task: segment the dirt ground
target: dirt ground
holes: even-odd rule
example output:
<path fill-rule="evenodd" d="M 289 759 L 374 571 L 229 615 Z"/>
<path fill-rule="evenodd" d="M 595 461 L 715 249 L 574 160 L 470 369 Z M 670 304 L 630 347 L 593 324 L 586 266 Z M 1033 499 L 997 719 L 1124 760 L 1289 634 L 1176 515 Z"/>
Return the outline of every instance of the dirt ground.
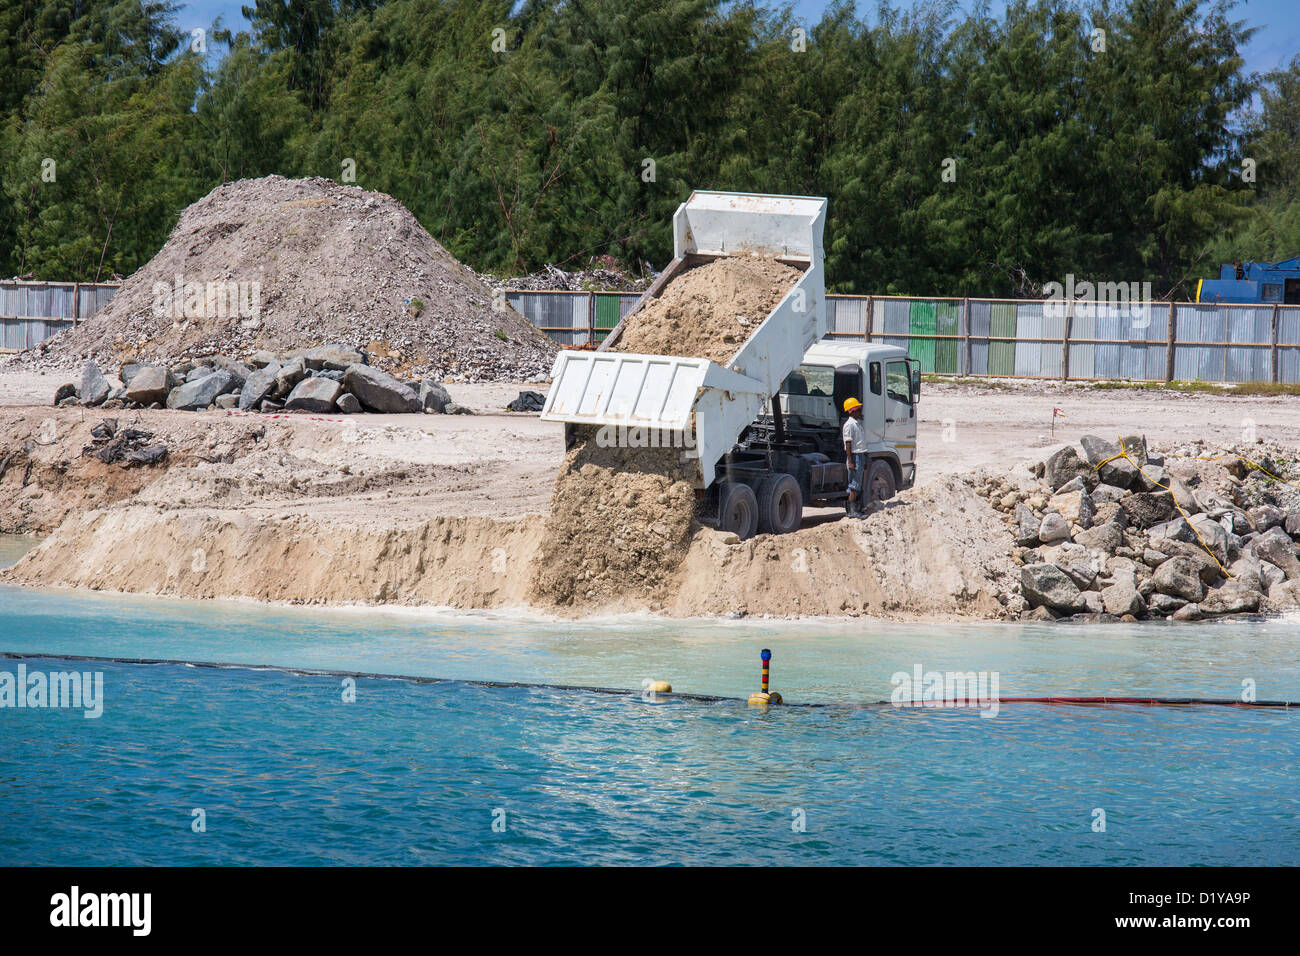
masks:
<path fill-rule="evenodd" d="M 529 604 L 528 583 L 563 453 L 561 427 L 502 407 L 526 385 L 449 385 L 453 400 L 475 409 L 476 415 L 243 416 L 167 411 L 116 412 L 50 408 L 48 402 L 63 376 L 0 371 L 0 465 L 0 533 L 54 534 L 0 580 L 195 597 L 246 597 L 302 603 L 373 602 L 430 603 L 464 607 L 521 607 Z M 696 536 L 670 598 L 653 604 L 667 614 L 851 614 L 930 619 L 994 616 L 1009 587 L 1005 550 L 992 540 L 1003 520 L 961 480 L 977 470 L 1040 460 L 1056 447 L 1090 432 L 1103 437 L 1144 432 L 1152 442 L 1273 440 L 1300 446 L 1300 401 L 1292 397 L 1241 397 L 1021 383 L 1002 388 L 957 383 L 925 384 L 920 407 L 918 487 L 864 522 L 840 521 L 834 509 L 811 514 L 798 534 L 734 543 L 709 529 Z M 153 432 L 172 449 L 167 467 L 123 469 L 82 454 L 92 428 L 107 416 Z M 1052 408 L 1065 412 L 1052 437 Z"/>

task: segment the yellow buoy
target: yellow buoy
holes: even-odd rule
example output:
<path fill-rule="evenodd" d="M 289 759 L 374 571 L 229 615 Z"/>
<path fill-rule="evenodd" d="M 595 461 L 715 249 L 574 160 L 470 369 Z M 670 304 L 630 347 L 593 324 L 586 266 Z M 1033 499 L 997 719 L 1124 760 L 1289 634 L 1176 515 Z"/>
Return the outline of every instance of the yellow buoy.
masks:
<path fill-rule="evenodd" d="M 658 693 L 672 693 L 672 687 L 670 683 L 666 681 L 652 681 L 648 688 L 651 692 Z"/>

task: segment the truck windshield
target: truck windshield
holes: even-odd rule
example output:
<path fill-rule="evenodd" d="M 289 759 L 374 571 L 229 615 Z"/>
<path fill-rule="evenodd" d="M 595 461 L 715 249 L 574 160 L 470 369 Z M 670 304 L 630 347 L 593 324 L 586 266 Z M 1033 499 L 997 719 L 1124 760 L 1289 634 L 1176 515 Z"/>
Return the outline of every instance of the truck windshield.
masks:
<path fill-rule="evenodd" d="M 834 370 L 831 366 L 805 365 L 800 366 L 785 379 L 779 391 L 782 398 L 782 405 L 788 415 L 811 421 L 837 421 L 833 402 L 834 388 Z"/>

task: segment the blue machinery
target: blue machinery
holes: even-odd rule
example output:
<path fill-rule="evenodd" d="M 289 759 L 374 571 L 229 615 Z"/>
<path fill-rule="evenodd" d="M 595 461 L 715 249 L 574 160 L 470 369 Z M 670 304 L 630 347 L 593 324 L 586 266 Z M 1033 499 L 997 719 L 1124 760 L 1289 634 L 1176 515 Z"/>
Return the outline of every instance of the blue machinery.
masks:
<path fill-rule="evenodd" d="M 1274 264 L 1246 262 L 1239 265 L 1226 264 L 1222 265 L 1219 279 L 1198 280 L 1196 301 L 1208 303 L 1252 303 L 1300 305 L 1300 255 Z"/>

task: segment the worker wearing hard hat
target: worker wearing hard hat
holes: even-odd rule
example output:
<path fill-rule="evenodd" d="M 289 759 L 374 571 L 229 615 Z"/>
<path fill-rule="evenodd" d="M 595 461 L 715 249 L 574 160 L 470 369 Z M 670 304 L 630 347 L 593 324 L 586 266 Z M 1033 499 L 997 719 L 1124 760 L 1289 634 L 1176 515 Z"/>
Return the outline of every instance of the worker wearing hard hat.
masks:
<path fill-rule="evenodd" d="M 848 499 L 845 510 L 849 516 L 864 517 L 859 498 L 864 486 L 867 457 L 867 437 L 861 418 L 862 403 L 855 398 L 851 397 L 844 400 L 843 409 L 847 416 L 842 429 L 847 468 L 849 472 Z"/>

